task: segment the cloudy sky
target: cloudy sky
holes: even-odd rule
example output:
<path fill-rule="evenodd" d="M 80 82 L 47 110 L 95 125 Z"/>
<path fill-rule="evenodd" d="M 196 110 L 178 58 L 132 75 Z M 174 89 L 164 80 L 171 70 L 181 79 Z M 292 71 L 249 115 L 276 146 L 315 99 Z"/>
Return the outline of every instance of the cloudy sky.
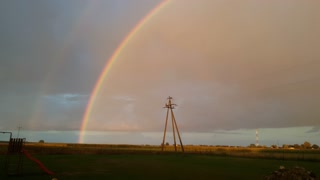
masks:
<path fill-rule="evenodd" d="M 305 140 L 320 144 L 320 70 L 320 3 L 316 1 L 277 0 L 265 1 L 208 0 L 192 1 L 172 0 L 167 3 L 132 36 L 131 40 L 124 46 L 104 79 L 91 109 L 83 143 L 106 143 L 159 144 L 161 141 L 166 111 L 163 107 L 169 94 L 178 105 L 175 111 L 176 119 L 184 142 L 192 144 L 233 144 L 247 145 L 255 142 L 255 129 L 259 128 L 261 144 L 290 143 L 301 143 Z M 90 1 L 74 0 L 40 1 L 36 0 L 24 1 L 12 0 L 0 2 L 0 84 L 0 112 L 1 118 L 0 131 L 16 131 L 18 126 L 22 126 L 21 136 L 27 137 L 31 141 L 42 139 L 53 142 L 78 142 L 83 116 L 94 87 L 106 64 L 121 43 L 140 21 L 162 1 L 158 0 L 105 0 Z"/>

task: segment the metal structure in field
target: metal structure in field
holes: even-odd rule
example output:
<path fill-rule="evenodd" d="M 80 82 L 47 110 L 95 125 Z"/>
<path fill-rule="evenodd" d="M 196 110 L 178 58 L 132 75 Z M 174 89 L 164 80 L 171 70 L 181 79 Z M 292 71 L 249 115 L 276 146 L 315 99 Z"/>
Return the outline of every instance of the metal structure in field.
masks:
<path fill-rule="evenodd" d="M 7 175 L 22 175 L 24 174 L 23 169 L 25 164 L 24 163 L 24 157 L 25 157 L 37 164 L 42 171 L 49 175 L 53 175 L 54 173 L 48 169 L 37 159 L 31 156 L 24 148 L 26 138 L 12 138 L 12 133 L 10 132 L 1 132 L 0 130 L 0 134 L 1 133 L 5 134 L 6 133 L 10 134 L 10 138 L 8 142 L 8 148 L 6 156 L 4 162 L 4 170 L 6 171 Z"/>
<path fill-rule="evenodd" d="M 8 175 L 19 175 L 23 174 L 23 162 L 24 158 L 23 149 L 25 142 L 26 139 L 24 138 L 11 138 L 9 142 L 8 151 L 6 156 L 5 165 L 5 169 Z"/>
<path fill-rule="evenodd" d="M 24 156 L 22 152 L 23 151 L 23 147 L 25 142 L 25 138 L 12 138 L 12 133 L 10 132 L 0 132 L 1 133 L 6 134 L 4 133 L 10 134 L 10 138 L 8 144 L 8 148 L 6 156 L 5 161 L 4 167 L 7 174 L 10 175 L 18 175 L 23 173 L 23 162 Z"/>
<path fill-rule="evenodd" d="M 181 145 L 182 152 L 184 152 L 184 148 L 182 142 L 178 128 L 173 111 L 174 107 L 175 109 L 176 104 L 173 104 L 172 101 L 173 98 L 169 96 L 167 99 L 168 99 L 168 103 L 166 103 L 164 108 L 168 109 L 167 110 L 165 125 L 164 132 L 163 140 L 162 145 L 162 151 L 164 150 L 166 134 L 167 127 L 169 114 L 170 112 L 171 116 L 172 124 L 173 133 L 174 145 L 175 151 L 177 151 L 176 136 L 175 129 L 177 132 L 180 143 L 180 147 Z"/>

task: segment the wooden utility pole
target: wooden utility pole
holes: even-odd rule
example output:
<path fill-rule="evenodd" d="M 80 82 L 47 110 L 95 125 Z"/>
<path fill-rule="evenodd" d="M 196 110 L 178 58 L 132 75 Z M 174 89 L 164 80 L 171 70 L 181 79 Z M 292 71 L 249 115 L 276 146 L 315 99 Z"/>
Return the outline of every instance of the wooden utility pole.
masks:
<path fill-rule="evenodd" d="M 176 138 L 175 134 L 176 136 L 175 129 L 177 132 L 180 143 L 182 151 L 183 152 L 184 152 L 184 148 L 182 142 L 178 128 L 173 111 L 173 110 L 176 105 L 177 104 L 173 104 L 171 101 L 173 98 L 169 96 L 167 99 L 168 99 L 168 103 L 166 103 L 164 108 L 167 108 L 167 111 L 165 124 L 163 140 L 162 145 L 162 151 L 164 150 L 166 134 L 169 113 L 171 114 L 172 126 L 173 131 L 174 145 L 175 151 L 177 151 Z"/>

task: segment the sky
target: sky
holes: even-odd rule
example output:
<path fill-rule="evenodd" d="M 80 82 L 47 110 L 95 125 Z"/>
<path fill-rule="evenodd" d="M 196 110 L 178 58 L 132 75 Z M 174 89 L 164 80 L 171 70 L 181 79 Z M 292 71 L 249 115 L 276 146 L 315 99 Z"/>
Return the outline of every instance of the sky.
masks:
<path fill-rule="evenodd" d="M 275 144 L 301 144 L 306 140 L 320 145 L 320 94 L 320 21 L 319 2 L 291 0 L 277 1 L 229 0 L 169 1 L 139 28 L 122 47 L 103 80 L 97 93 L 92 93 L 106 65 L 122 42 L 145 16 L 160 4 L 162 0 L 101 0 L 91 1 L 77 0 L 63 1 L 35 0 L 25 1 L 12 0 L 0 2 L 0 86 L 0 131 L 13 131 L 16 137 L 18 126 L 22 127 L 20 135 L 30 141 L 38 141 L 43 138 L 46 142 L 79 142 L 80 131 L 90 97 L 95 96 L 89 116 L 82 143 L 144 144 L 160 144 L 162 140 L 166 111 L 163 107 L 167 101 L 167 96 L 172 96 L 174 103 L 178 105 L 174 110 L 177 123 L 183 140 L 186 144 L 231 145 L 247 145 L 255 143 L 256 129 L 259 128 L 259 143 L 268 145 Z M 172 131 L 169 125 L 167 140 L 172 143 Z M 1 135 L 0 140 L 8 137 Z"/>

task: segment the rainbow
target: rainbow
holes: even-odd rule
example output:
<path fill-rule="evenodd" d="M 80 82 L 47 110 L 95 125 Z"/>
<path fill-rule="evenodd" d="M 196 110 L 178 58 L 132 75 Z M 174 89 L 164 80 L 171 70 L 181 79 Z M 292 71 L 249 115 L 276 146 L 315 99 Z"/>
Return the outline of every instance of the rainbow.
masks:
<path fill-rule="evenodd" d="M 146 23 L 150 21 L 150 19 L 156 15 L 161 9 L 168 4 L 170 0 L 165 0 L 160 3 L 153 9 L 143 18 L 139 21 L 123 40 L 114 52 L 107 62 L 95 85 L 93 89 L 89 100 L 86 108 L 84 114 L 81 125 L 79 139 L 78 138 L 78 143 L 83 143 L 87 125 L 88 124 L 90 115 L 97 96 L 98 95 L 102 85 L 108 73 L 119 56 L 128 43 L 139 31 Z"/>

